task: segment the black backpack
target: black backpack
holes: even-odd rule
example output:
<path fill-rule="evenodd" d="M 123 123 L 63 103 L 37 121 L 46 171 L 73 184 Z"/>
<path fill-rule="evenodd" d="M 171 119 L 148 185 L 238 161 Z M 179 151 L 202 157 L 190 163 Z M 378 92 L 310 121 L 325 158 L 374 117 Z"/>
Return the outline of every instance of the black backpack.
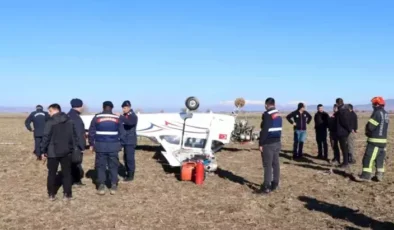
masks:
<path fill-rule="evenodd" d="M 60 123 L 53 126 L 52 129 L 52 140 L 56 157 L 63 157 L 68 155 L 71 154 L 74 148 L 73 132 L 73 128 L 72 124 L 68 122 L 63 122 L 65 123 Z"/>

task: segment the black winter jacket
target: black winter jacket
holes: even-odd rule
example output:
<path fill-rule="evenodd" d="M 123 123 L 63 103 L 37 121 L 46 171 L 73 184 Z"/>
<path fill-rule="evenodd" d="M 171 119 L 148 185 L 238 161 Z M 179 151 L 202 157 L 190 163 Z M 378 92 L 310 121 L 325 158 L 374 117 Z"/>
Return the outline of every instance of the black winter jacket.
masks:
<path fill-rule="evenodd" d="M 336 121 L 336 135 L 339 137 L 346 137 L 352 132 L 352 128 L 350 122 L 350 112 L 348 107 L 344 105 L 338 107 L 338 111 L 335 113 Z"/>
<path fill-rule="evenodd" d="M 333 115 L 329 117 L 328 130 L 329 128 L 330 136 L 332 137 L 336 137 L 336 119 L 335 115 L 337 114 L 333 114 Z"/>
<path fill-rule="evenodd" d="M 357 114 L 353 111 L 351 111 L 349 115 L 350 119 L 350 127 L 356 132 L 358 129 L 358 118 Z"/>
<path fill-rule="evenodd" d="M 86 141 L 85 134 L 86 134 L 85 130 L 85 126 L 83 122 L 79 112 L 74 109 L 71 109 L 67 114 L 73 122 L 75 126 L 75 128 L 78 138 L 79 142 L 78 144 L 80 149 L 85 149 L 87 144 Z"/>
<path fill-rule="evenodd" d="M 301 114 L 298 110 L 296 110 L 287 115 L 286 118 L 287 119 L 289 123 L 294 124 L 295 121 L 296 125 L 294 128 L 294 130 L 306 130 L 307 128 L 307 124 L 311 123 L 312 117 L 307 111 L 305 111 Z"/>
<path fill-rule="evenodd" d="M 315 129 L 317 131 L 327 131 L 329 124 L 329 117 L 328 113 L 324 112 L 318 112 L 314 115 Z"/>
<path fill-rule="evenodd" d="M 68 115 L 62 112 L 58 112 L 60 113 L 54 115 L 47 121 L 45 126 L 44 133 L 41 146 L 41 152 L 45 154 L 46 153 L 48 158 L 63 157 L 67 155 L 67 154 L 60 154 L 55 151 L 55 144 L 62 142 L 68 142 L 69 149 L 68 154 L 71 154 L 76 146 L 77 148 L 79 142 L 78 138 L 73 121 L 68 117 Z M 65 139 L 59 140 L 53 137 L 53 131 L 56 125 L 60 125 L 61 124 L 65 126 L 61 128 L 63 129 L 62 137 L 67 138 Z"/>

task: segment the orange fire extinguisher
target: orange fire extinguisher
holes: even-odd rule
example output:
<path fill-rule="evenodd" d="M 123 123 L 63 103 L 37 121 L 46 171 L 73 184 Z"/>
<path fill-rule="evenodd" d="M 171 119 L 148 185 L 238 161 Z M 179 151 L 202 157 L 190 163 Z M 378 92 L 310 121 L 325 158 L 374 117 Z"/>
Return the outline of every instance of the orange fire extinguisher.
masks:
<path fill-rule="evenodd" d="M 195 183 L 199 185 L 203 184 L 204 179 L 205 175 L 205 171 L 203 162 L 202 161 L 198 161 L 195 168 Z"/>

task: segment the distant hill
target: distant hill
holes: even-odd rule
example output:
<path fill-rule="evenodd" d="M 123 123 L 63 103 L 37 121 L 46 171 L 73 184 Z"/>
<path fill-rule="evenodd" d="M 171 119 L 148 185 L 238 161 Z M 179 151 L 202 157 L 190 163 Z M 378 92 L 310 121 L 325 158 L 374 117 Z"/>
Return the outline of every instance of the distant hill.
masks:
<path fill-rule="evenodd" d="M 231 104 L 218 104 L 209 106 L 201 105 L 199 111 L 204 112 L 208 110 L 215 112 L 231 112 L 234 110 L 234 106 Z M 16 107 L 8 106 L 0 106 L 0 113 L 29 113 L 35 110 L 35 106 L 29 107 L 22 107 L 14 106 Z M 150 113 L 159 112 L 162 110 L 165 112 L 177 112 L 181 111 L 182 105 L 178 107 L 176 106 L 165 108 L 141 108 L 143 113 Z M 242 110 L 248 112 L 261 112 L 265 110 L 264 105 L 252 104 L 246 104 Z M 371 104 L 360 104 L 358 105 L 354 105 L 355 110 L 362 111 L 371 111 L 372 109 Z M 283 112 L 292 111 L 296 109 L 296 105 L 278 105 L 277 108 Z M 386 111 L 394 111 L 394 99 L 386 99 Z M 316 110 L 317 105 L 307 105 L 307 109 L 312 112 Z M 101 111 L 101 108 L 92 108 L 88 107 L 90 112 L 95 113 Z M 325 111 L 331 111 L 333 105 L 325 105 Z M 68 112 L 70 108 L 69 106 L 65 106 L 61 108 L 64 112 Z M 113 112 L 120 112 L 120 108 L 116 108 Z M 135 110 L 138 108 L 134 108 Z"/>
<path fill-rule="evenodd" d="M 394 99 L 387 99 L 386 101 L 385 110 L 390 111 L 390 110 L 394 110 Z M 366 104 L 362 105 L 356 105 L 355 108 L 357 110 L 363 111 L 362 110 L 368 111 L 372 110 L 371 104 Z"/>
<path fill-rule="evenodd" d="M 363 104 L 353 105 L 354 109 L 358 111 L 372 111 L 372 107 L 370 103 L 368 104 Z M 386 102 L 385 109 L 388 111 L 394 111 L 394 99 L 387 99 Z M 317 106 L 318 105 L 308 105 L 308 110 L 312 111 L 315 110 L 316 110 Z M 330 106 L 325 106 L 325 110 L 327 111 L 331 111 L 332 105 L 328 105 Z"/>
<path fill-rule="evenodd" d="M 0 112 L 5 113 L 25 113 L 30 112 L 35 108 L 25 107 L 16 107 L 4 106 L 0 106 Z"/>

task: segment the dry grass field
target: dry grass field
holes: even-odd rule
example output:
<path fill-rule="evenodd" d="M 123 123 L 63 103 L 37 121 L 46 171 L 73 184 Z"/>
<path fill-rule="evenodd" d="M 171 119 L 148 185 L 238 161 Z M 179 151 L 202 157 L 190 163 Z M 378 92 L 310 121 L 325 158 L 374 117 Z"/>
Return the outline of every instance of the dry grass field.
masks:
<path fill-rule="evenodd" d="M 386 174 L 384 182 L 358 183 L 353 181 L 349 174 L 335 168 L 329 173 L 331 168 L 326 162 L 315 159 L 317 152 L 312 123 L 309 128 L 305 151 L 308 155 L 304 162 L 295 162 L 290 160 L 291 154 L 285 150 L 291 150 L 293 134 L 290 125 L 286 122 L 284 131 L 280 189 L 268 196 L 254 195 L 253 191 L 262 182 L 262 170 L 261 157 L 256 144 L 250 145 L 231 145 L 217 153 L 219 168 L 215 175 L 210 175 L 201 187 L 189 182 L 181 182 L 176 179 L 176 171 L 172 172 L 154 158 L 157 147 L 142 141 L 136 153 L 137 168 L 135 181 L 129 184 L 120 184 L 119 191 L 116 195 L 97 196 L 91 179 L 84 177 L 85 187 L 73 189 L 75 199 L 67 204 L 60 199 L 54 202 L 48 201 L 46 191 L 46 167 L 41 162 L 37 162 L 32 154 L 33 146 L 33 136 L 23 127 L 24 117 L 7 115 L 1 115 L 0 120 L 0 229 L 97 229 L 252 229 L 394 229 L 394 177 L 393 160 L 394 126 L 390 126 L 388 153 L 389 157 L 386 163 Z M 357 164 L 351 167 L 354 173 L 359 173 L 366 139 L 361 131 L 357 140 Z M 93 169 L 94 156 L 87 151 L 83 162 L 85 173 Z M 368 119 L 366 115 L 359 119 L 361 130 Z M 258 125 L 260 116 L 254 114 L 250 121 Z M 63 193 L 60 187 L 58 198 Z"/>

